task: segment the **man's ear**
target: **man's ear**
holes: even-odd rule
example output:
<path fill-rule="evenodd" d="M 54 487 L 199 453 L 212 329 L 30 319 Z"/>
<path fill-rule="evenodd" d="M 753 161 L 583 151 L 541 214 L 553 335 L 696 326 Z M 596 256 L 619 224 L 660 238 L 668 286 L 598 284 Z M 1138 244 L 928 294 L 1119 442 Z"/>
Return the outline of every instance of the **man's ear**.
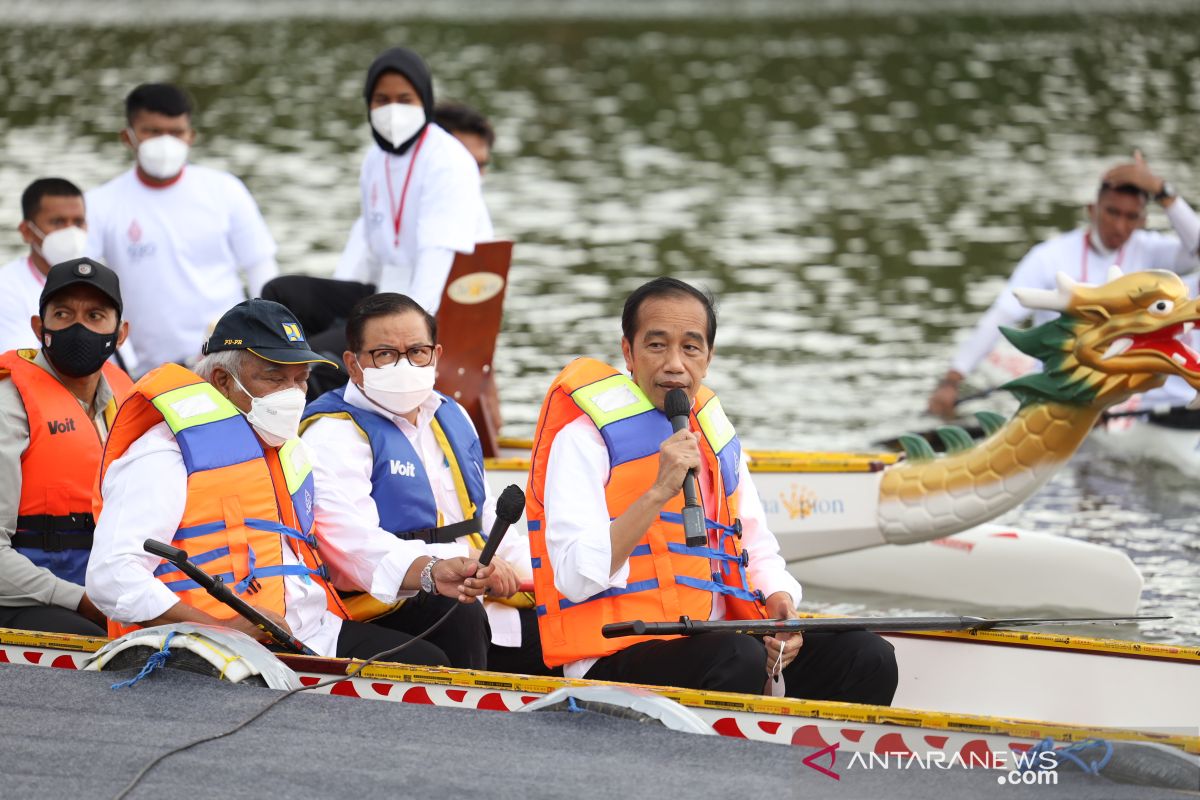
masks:
<path fill-rule="evenodd" d="M 129 325 L 128 321 L 121 321 L 118 328 L 117 348 L 120 348 L 125 342 L 128 336 L 129 329 Z"/>
<path fill-rule="evenodd" d="M 361 387 L 363 383 L 363 371 L 361 365 L 359 365 L 355 355 L 352 351 L 346 350 L 343 354 L 343 361 L 349 380 L 357 386 Z"/>
<path fill-rule="evenodd" d="M 632 345 L 627 338 L 622 337 L 621 344 L 622 354 L 624 358 L 627 372 L 633 375 L 633 362 Z"/>
<path fill-rule="evenodd" d="M 32 315 L 30 319 L 30 327 L 37 339 L 40 347 L 42 346 L 42 340 L 43 324 L 39 315 Z"/>
<path fill-rule="evenodd" d="M 17 229 L 21 236 L 23 241 L 31 246 L 38 240 L 31 227 L 28 220 L 23 220 L 18 224 Z"/>
<path fill-rule="evenodd" d="M 134 152 L 136 155 L 136 145 L 130 135 L 129 128 L 128 125 L 119 132 L 118 137 L 123 146 Z"/>

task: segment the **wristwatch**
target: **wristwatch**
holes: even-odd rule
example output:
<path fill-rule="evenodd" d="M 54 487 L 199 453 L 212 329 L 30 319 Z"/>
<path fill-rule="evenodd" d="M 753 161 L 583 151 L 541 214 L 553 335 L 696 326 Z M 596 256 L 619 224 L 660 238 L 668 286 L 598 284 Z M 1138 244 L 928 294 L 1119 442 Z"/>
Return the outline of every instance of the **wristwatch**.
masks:
<path fill-rule="evenodd" d="M 1160 191 L 1152 198 L 1157 202 L 1161 202 L 1167 199 L 1176 197 L 1177 193 L 1172 184 L 1165 180 L 1164 179 Z"/>
<path fill-rule="evenodd" d="M 430 594 L 437 595 L 436 583 L 433 578 L 433 568 L 441 559 L 437 557 L 431 557 L 422 570 L 420 574 L 420 587 L 422 591 Z"/>

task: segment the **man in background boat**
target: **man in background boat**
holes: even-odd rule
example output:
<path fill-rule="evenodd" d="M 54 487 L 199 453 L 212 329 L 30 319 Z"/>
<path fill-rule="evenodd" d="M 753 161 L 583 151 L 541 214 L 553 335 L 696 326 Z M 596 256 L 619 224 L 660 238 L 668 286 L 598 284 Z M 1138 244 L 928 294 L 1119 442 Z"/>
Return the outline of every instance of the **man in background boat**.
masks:
<path fill-rule="evenodd" d="M 98 485 L 96 534 L 85 584 L 98 607 L 110 617 L 109 632 L 115 636 L 137 625 L 196 622 L 228 626 L 257 637 L 261 632 L 162 560 L 143 551 L 143 541 L 152 539 L 184 549 L 199 566 L 221 578 L 247 601 L 321 655 L 362 658 L 411 641 L 401 661 L 448 666 L 448 658 L 437 646 L 393 630 L 348 620 L 319 552 L 313 526 L 312 453 L 297 437 L 309 367 L 321 357 L 307 348 L 303 330 L 288 309 L 265 300 L 248 300 L 232 308 L 218 322 L 194 373 L 176 364 L 166 364 L 139 380 L 122 406 L 105 449 Z M 473 607 L 491 572 L 466 558 L 417 558 L 398 583 L 402 590 L 431 582 L 443 594 Z"/>
<path fill-rule="evenodd" d="M 83 257 L 87 237 L 83 193 L 71 182 L 61 178 L 41 178 L 32 182 L 24 191 L 21 198 L 22 220 L 18 227 L 21 237 L 29 246 L 28 252 L 0 268 L 0 352 L 21 348 L 38 348 L 39 342 L 30 325 L 30 317 L 38 315 L 39 301 L 48 273 L 53 265 Z"/>
<path fill-rule="evenodd" d="M 59 263 L 48 271 L 31 328 L 41 349 L 11 350 L 0 356 L 0 627 L 103 636 L 106 619 L 84 590 L 84 578 L 94 529 L 91 497 L 104 445 L 119 404 L 132 382 L 109 358 L 128 335 L 129 325 L 123 321 L 120 285 L 116 274 L 97 262 L 84 258 Z M 82 197 L 76 210 L 82 216 Z"/>
<path fill-rule="evenodd" d="M 787 696 L 889 705 L 898 682 L 894 652 L 884 639 L 865 632 L 754 637 L 729 632 L 668 639 L 645 637 L 603 638 L 602 624 L 620 620 L 675 621 L 683 614 L 695 620 L 794 618 L 802 587 L 787 571 L 753 484 L 737 438 L 716 397 L 701 383 L 712 361 L 717 319 L 709 296 L 673 278 L 658 278 L 633 291 L 624 304 L 621 347 L 631 378 L 599 361 L 578 358 L 555 379 L 542 406 L 535 438 L 527 507 L 542 646 L 547 665 L 563 665 L 565 676 L 759 694 L 768 676 L 782 675 Z M 708 529 L 708 546 L 687 546 L 680 517 L 686 471 L 694 469 Z M 678 387 L 691 400 L 690 428 L 674 432 L 663 410 L 667 393 Z"/>
<path fill-rule="evenodd" d="M 1200 268 L 1200 218 L 1169 182 L 1152 172 L 1137 150 L 1133 161 L 1113 167 L 1103 176 L 1095 201 L 1087 206 L 1090 225 L 1053 238 L 1034 247 L 1018 265 L 1007 286 L 977 324 L 971 336 L 959 347 L 949 368 L 929 398 L 928 411 L 948 419 L 954 417 L 961 383 L 988 355 L 1001 339 L 1000 326 L 1013 326 L 1029 318 L 1032 312 L 1020 304 L 1012 290 L 1019 288 L 1054 289 L 1059 271 L 1082 283 L 1100 284 L 1106 282 L 1108 269 L 1115 264 L 1125 272 L 1152 269 L 1168 269 L 1184 275 Z M 1185 405 L 1196 394 L 1181 378 L 1171 377 L 1163 387 L 1143 395 L 1141 405 Z M 1178 238 L 1144 229 L 1148 199 L 1160 203 Z M 1035 326 L 1051 319 L 1055 313 L 1046 311 L 1033 314 Z"/>
<path fill-rule="evenodd" d="M 393 48 L 379 55 L 368 70 L 364 92 L 373 144 L 367 151 L 361 170 L 361 214 L 353 226 L 332 278 L 292 275 L 275 278 L 264 287 L 262 296 L 291 308 L 311 335 L 314 348 L 336 362 L 346 347 L 342 329 L 354 303 L 377 292 L 399 292 L 413 298 L 432 314 L 437 313 L 456 252 L 473 253 L 475 244 L 493 238 L 492 223 L 481 193 L 481 177 L 494 137 L 485 117 L 451 113 L 449 117 L 465 128 L 451 136 L 436 119 L 431 71 L 417 53 L 404 48 Z M 311 397 L 344 385 L 345 373 L 318 366 L 315 370 Z M 467 144 L 474 135 L 482 141 Z"/>
<path fill-rule="evenodd" d="M 449 599 L 427 592 L 399 594 L 405 600 L 397 609 L 381 603 L 397 597 L 397 581 L 418 557 L 477 556 L 495 520 L 495 498 L 488 491 L 479 436 L 462 406 L 432 388 L 441 354 L 436 319 L 411 298 L 395 293 L 380 293 L 361 300 L 352 310 L 346 328 L 348 347 L 343 356 L 350 378 L 346 387 L 329 392 L 308 406 L 301 426 L 303 440 L 321 456 L 315 468 L 316 485 L 315 514 L 321 550 L 341 584 L 359 585 L 366 594 L 346 599 L 353 617 L 410 632 L 420 632 L 442 614 Z M 454 666 L 544 675 L 532 604 L 520 609 L 500 601 L 517 595 L 521 579 L 530 577 L 528 538 L 513 530 L 503 539 L 496 557 L 486 607 L 460 614 L 429 637 L 449 655 Z"/>
<path fill-rule="evenodd" d="M 193 103 L 180 88 L 167 84 L 142 84 L 126 97 L 126 126 L 119 138 L 135 157 L 134 167 L 87 194 L 89 254 L 106 262 L 124 279 L 128 317 L 135 332 L 131 340 L 143 373 L 165 362 L 192 363 L 199 357 L 198 348 L 213 321 L 239 300 L 258 295 L 264 283 L 277 274 L 275 243 L 254 200 L 241 180 L 227 172 L 188 163 L 189 151 L 197 136 L 192 124 Z"/>

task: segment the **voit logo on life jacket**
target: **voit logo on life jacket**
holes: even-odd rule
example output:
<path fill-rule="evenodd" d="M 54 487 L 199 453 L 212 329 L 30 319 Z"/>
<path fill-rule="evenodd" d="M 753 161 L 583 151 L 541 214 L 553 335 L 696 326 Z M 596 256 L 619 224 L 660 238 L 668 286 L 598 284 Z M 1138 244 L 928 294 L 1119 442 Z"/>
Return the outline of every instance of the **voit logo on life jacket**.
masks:
<path fill-rule="evenodd" d="M 72 432 L 76 430 L 75 420 L 71 417 L 63 421 L 49 421 L 47 424 L 50 435 L 68 432 Z"/>
<path fill-rule="evenodd" d="M 837 498 L 823 498 L 810 488 L 793 483 L 788 491 L 780 492 L 780 501 L 791 519 L 805 519 L 818 515 L 840 515 L 846 512 L 844 500 Z"/>
<path fill-rule="evenodd" d="M 390 461 L 390 471 L 392 475 L 397 475 L 407 477 L 415 477 L 416 472 L 414 464 L 410 461 L 403 461 L 392 459 Z"/>

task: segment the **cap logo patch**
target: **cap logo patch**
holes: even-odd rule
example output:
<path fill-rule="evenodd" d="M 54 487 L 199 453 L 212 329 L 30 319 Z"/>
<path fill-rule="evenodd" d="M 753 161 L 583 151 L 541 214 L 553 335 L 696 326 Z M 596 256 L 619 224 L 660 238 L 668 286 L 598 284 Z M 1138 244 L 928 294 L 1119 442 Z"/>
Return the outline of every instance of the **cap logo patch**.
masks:
<path fill-rule="evenodd" d="M 288 341 L 293 342 L 303 342 L 304 338 L 298 323 L 283 323 L 282 326 L 284 333 Z"/>
<path fill-rule="evenodd" d="M 76 266 L 76 274 L 80 276 L 88 276 L 92 274 L 93 270 L 92 265 L 85 263 L 81 263 Z"/>

